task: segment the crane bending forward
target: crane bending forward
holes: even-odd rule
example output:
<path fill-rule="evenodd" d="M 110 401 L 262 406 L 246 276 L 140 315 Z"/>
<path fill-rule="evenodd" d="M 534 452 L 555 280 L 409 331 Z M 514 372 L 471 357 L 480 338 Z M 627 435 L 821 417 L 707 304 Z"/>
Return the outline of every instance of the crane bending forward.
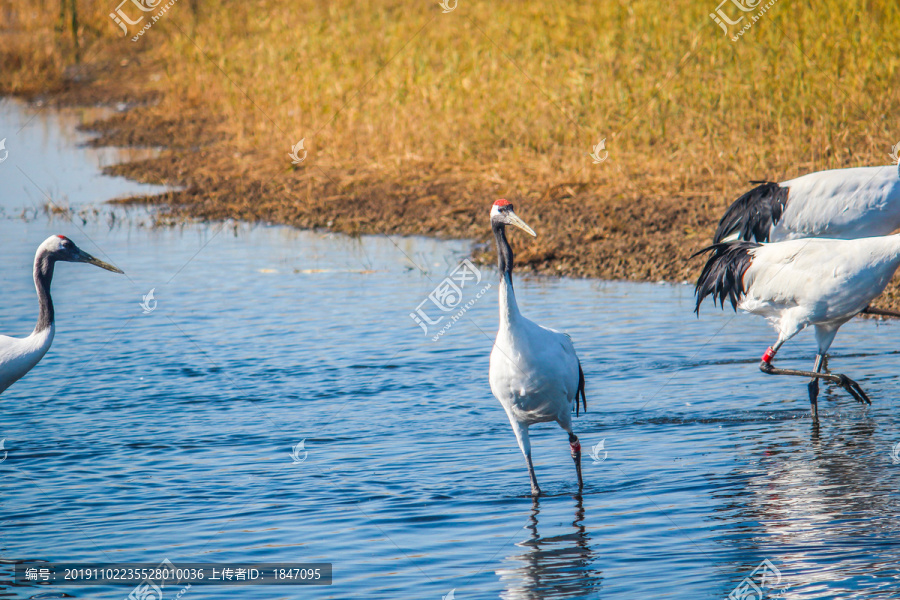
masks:
<path fill-rule="evenodd" d="M 694 255 L 710 253 L 696 285 L 696 313 L 705 297 L 711 295 L 721 306 L 727 298 L 734 308 L 768 318 L 779 334 L 776 343 L 766 351 L 759 366 L 764 373 L 811 377 L 808 388 L 813 420 L 818 422 L 817 399 L 820 379 L 839 384 L 860 403 L 871 404 L 869 398 L 856 382 L 843 375 L 827 372 L 827 352 L 840 326 L 865 309 L 885 288 L 900 264 L 900 234 L 851 240 L 813 238 L 761 244 L 744 241 L 720 243 L 705 248 Z M 775 368 L 772 364 L 775 355 L 785 342 L 809 325 L 814 325 L 818 349 L 813 372 Z"/>
<path fill-rule="evenodd" d="M 579 395 L 586 411 L 585 382 L 583 372 L 572 342 L 568 335 L 536 324 L 520 314 L 516 301 L 512 281 L 513 253 L 506 236 L 506 225 L 513 225 L 536 237 L 536 233 L 514 213 L 512 204 L 502 198 L 493 204 L 490 215 L 492 228 L 496 240 L 501 280 L 499 295 L 499 308 L 500 318 L 497 336 L 491 353 L 489 375 L 491 390 L 506 411 L 520 448 L 525 457 L 531 482 L 532 495 L 537 496 L 540 492 L 532 461 L 528 426 L 537 423 L 555 421 L 568 433 L 572 458 L 575 463 L 579 492 L 583 487 L 581 468 L 581 447 L 577 437 L 572 430 L 572 410 L 578 411 Z"/>

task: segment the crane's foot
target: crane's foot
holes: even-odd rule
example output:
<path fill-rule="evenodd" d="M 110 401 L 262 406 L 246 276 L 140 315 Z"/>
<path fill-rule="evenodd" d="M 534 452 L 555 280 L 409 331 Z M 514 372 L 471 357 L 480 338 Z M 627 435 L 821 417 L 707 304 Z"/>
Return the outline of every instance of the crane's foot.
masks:
<path fill-rule="evenodd" d="M 871 405 L 871 401 L 867 395 L 862 389 L 857 382 L 842 374 L 834 374 L 838 379 L 837 383 L 839 383 L 858 403 Z"/>
<path fill-rule="evenodd" d="M 810 377 L 814 379 L 823 379 L 841 386 L 858 402 L 871 405 L 871 401 L 858 383 L 842 374 L 836 373 L 822 373 L 817 370 L 822 366 L 817 356 L 816 371 L 810 371 L 776 368 L 770 363 L 776 351 L 769 347 L 759 365 L 760 370 L 766 374 L 777 375 L 786 375 Z M 810 399 L 813 404 L 813 392 L 818 393 L 818 386 L 810 382 Z"/>

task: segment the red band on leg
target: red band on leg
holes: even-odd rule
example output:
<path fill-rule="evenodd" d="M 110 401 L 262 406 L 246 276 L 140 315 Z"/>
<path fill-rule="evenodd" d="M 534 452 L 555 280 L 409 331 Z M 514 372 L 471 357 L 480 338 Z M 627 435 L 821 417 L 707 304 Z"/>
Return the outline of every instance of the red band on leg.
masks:
<path fill-rule="evenodd" d="M 581 446 L 579 441 L 574 442 L 569 444 L 571 447 L 573 452 L 581 452 Z"/>
<path fill-rule="evenodd" d="M 762 357 L 762 361 L 768 364 L 770 364 L 775 355 L 775 350 L 770 346 L 766 351 Z"/>

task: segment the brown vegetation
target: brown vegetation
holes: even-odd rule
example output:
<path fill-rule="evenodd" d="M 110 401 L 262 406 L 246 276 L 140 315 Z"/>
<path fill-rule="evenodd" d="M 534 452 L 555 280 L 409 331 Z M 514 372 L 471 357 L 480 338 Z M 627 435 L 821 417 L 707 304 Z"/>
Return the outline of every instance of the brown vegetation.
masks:
<path fill-rule="evenodd" d="M 900 58 L 892 38 L 900 23 L 900 9 L 894 1 L 826 1 L 807 6 L 777 2 L 739 41 L 733 43 L 709 17 L 716 2 L 474 2 L 460 0 L 455 11 L 444 14 L 437 2 L 264 0 L 235 3 L 218 0 L 179 0 L 136 43 L 121 37 L 108 15 L 116 1 L 78 1 L 78 26 L 60 26 L 59 3 L 0 0 L 0 29 L 14 33 L 0 51 L 1 91 L 60 102 L 130 102 L 134 109 L 97 124 L 98 144 L 152 145 L 167 149 L 160 158 L 110 169 L 142 181 L 176 185 L 181 189 L 149 200 L 163 205 L 162 219 L 231 217 L 358 233 L 420 234 L 487 239 L 488 207 L 496 197 L 508 197 L 540 235 L 534 243 L 518 246 L 517 261 L 538 271 L 634 280 L 689 280 L 698 267 L 686 258 L 709 241 L 721 211 L 755 179 L 782 180 L 817 169 L 886 163 L 890 146 L 900 138 Z M 302 137 L 309 155 L 300 165 L 292 165 L 287 152 Z M 609 159 L 595 165 L 586 154 L 604 137 Z"/>

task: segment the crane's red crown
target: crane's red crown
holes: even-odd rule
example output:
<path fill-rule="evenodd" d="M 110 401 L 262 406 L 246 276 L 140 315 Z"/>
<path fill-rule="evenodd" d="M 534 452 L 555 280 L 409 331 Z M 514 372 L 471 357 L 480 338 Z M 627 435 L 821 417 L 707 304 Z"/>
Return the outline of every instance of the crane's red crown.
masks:
<path fill-rule="evenodd" d="M 512 203 L 505 199 L 498 199 L 498 200 L 494 202 L 493 206 L 495 206 L 501 208 L 508 206 L 512 209 Z"/>

